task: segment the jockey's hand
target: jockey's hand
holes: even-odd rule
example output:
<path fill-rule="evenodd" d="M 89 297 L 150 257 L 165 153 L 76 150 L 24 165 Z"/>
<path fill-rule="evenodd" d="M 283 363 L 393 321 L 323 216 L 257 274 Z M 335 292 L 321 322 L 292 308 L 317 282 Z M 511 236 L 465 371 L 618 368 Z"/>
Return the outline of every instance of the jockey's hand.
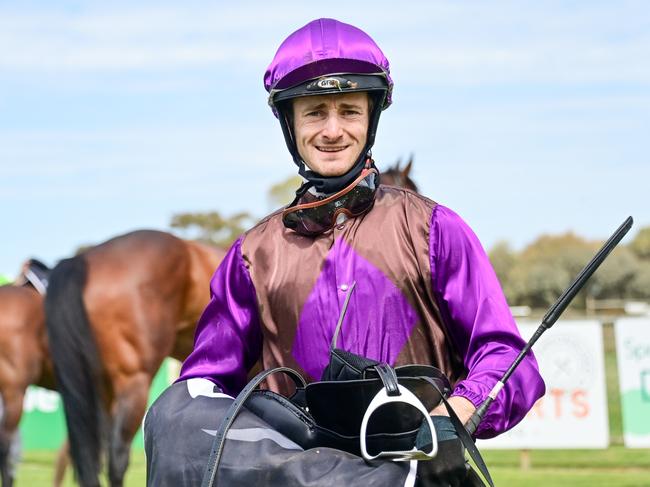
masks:
<path fill-rule="evenodd" d="M 419 485 L 437 487 L 459 487 L 467 477 L 469 466 L 465 458 L 465 450 L 448 416 L 431 416 L 438 442 L 438 453 L 432 460 L 419 462 L 418 471 Z M 432 443 L 430 429 L 424 420 L 416 438 L 416 447 L 422 451 L 430 451 Z"/>
<path fill-rule="evenodd" d="M 448 403 L 457 415 L 461 423 L 465 425 L 476 410 L 476 407 L 467 398 L 460 396 L 452 396 L 448 399 Z M 441 403 L 433 409 L 430 413 L 431 416 L 448 416 L 449 414 L 444 404 Z"/>

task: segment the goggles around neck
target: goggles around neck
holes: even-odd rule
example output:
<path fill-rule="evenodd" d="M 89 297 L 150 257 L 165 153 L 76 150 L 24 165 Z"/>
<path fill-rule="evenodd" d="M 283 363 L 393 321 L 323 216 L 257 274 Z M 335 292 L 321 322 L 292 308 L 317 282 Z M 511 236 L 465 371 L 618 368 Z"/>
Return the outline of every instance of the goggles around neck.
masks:
<path fill-rule="evenodd" d="M 359 176 L 348 186 L 335 194 L 322 198 L 307 192 L 310 185 L 306 184 L 298 190 L 296 198 L 282 213 L 282 219 L 285 226 L 303 235 L 316 236 L 332 228 L 340 222 L 341 215 L 348 217 L 356 217 L 368 211 L 373 206 L 376 189 L 379 183 L 379 173 L 374 167 L 363 169 Z"/>

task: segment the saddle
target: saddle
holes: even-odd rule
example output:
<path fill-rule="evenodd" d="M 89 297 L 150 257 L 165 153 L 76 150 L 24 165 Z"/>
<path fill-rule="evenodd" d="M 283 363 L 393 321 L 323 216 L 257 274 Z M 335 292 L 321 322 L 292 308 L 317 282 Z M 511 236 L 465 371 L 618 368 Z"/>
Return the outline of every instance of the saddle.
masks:
<path fill-rule="evenodd" d="M 402 458 L 408 456 L 415 443 L 415 438 L 423 420 L 429 419 L 428 412 L 440 403 L 444 395 L 450 392 L 449 382 L 438 369 L 428 366 L 406 366 L 393 369 L 386 364 L 370 362 L 355 380 L 323 380 L 305 385 L 301 377 L 294 370 L 282 368 L 264 372 L 250 383 L 260 382 L 273 373 L 282 372 L 290 376 L 296 384 L 296 392 L 289 398 L 268 390 L 253 390 L 246 402 L 246 408 L 303 448 L 328 447 L 339 449 L 369 459 L 385 452 L 396 452 L 393 456 Z M 412 459 L 425 459 L 417 452 Z M 386 389 L 385 395 L 378 396 Z"/>
<path fill-rule="evenodd" d="M 35 258 L 31 258 L 26 264 L 23 274 L 25 281 L 25 285 L 30 285 L 36 289 L 41 295 L 45 295 L 48 286 L 51 269 L 43 263 Z"/>
<path fill-rule="evenodd" d="M 378 459 L 391 459 L 395 461 L 430 460 L 436 456 L 438 448 L 435 429 L 428 412 L 441 403 L 445 404 L 460 439 L 490 485 L 492 481 L 473 440 L 445 399 L 451 393 L 451 386 L 446 376 L 436 367 L 425 365 L 409 365 L 393 368 L 386 364 L 336 348 L 337 339 L 354 284 L 352 283 L 330 346 L 330 360 L 319 381 L 307 384 L 301 375 L 292 369 L 281 367 L 261 372 L 250 381 L 233 402 L 217 430 L 209 460 L 203 478 L 202 487 L 216 486 L 216 476 L 227 433 L 238 413 L 244 406 L 274 429 L 305 449 L 316 448 L 335 448 L 362 457 L 367 461 Z M 270 374 L 283 373 L 294 381 L 296 388 L 294 394 L 289 397 L 267 390 L 257 389 Z M 426 452 L 415 446 L 423 424 L 427 425 L 431 443 Z M 472 485 L 484 485 L 474 472 Z"/>

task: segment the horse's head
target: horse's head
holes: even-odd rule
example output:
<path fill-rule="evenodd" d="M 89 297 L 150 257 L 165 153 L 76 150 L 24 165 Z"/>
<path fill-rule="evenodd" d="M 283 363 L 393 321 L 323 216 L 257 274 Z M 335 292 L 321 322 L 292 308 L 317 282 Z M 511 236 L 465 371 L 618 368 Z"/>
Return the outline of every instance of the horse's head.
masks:
<path fill-rule="evenodd" d="M 409 176 L 412 166 L 413 156 L 411 156 L 407 164 L 401 169 L 401 159 L 397 161 L 394 165 L 390 167 L 385 171 L 381 173 L 381 183 L 383 184 L 396 186 L 405 188 L 413 191 L 418 192 L 418 188 L 414 181 Z"/>

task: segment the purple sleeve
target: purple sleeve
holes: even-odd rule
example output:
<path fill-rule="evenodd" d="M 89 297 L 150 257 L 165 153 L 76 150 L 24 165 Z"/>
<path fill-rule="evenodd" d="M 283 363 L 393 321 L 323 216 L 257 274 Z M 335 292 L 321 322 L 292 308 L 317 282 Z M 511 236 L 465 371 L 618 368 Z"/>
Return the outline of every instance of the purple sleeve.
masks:
<path fill-rule="evenodd" d="M 467 377 L 456 385 L 452 395 L 465 397 L 478 407 L 513 361 L 525 344 L 519 333 L 498 280 L 489 260 L 478 239 L 466 223 L 450 209 L 438 205 L 433 212 L 430 231 L 430 255 L 434 289 L 443 319 L 468 372 Z M 545 386 L 533 354 L 529 352 L 492 404 L 477 431 L 476 436 L 482 438 L 490 438 L 511 428 L 521 420 L 539 398 L 544 394 Z"/>
<path fill-rule="evenodd" d="M 225 393 L 236 395 L 247 383 L 247 373 L 259 358 L 261 352 L 262 338 L 255 289 L 241 254 L 241 236 L 233 245 L 217 269 L 210 283 L 211 298 L 197 325 L 194 342 L 194 349 L 183 363 L 179 380 L 184 380 L 197 377 L 207 378 L 218 384 Z"/>

